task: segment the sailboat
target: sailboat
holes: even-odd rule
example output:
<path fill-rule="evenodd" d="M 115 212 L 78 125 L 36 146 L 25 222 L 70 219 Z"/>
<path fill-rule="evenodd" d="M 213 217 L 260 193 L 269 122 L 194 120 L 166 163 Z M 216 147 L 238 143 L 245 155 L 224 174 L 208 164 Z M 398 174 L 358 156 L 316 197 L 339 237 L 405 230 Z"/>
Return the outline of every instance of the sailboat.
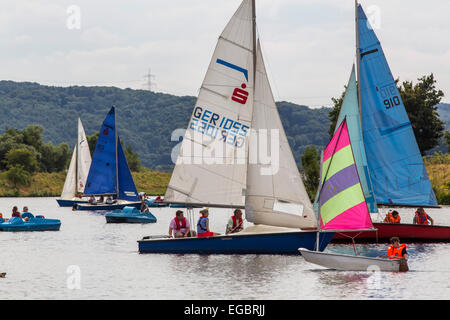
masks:
<path fill-rule="evenodd" d="M 115 203 L 111 204 L 106 203 L 90 204 L 81 204 L 77 205 L 77 210 L 108 210 L 121 209 L 127 206 L 140 208 L 140 203 L 138 193 L 129 168 L 126 159 L 116 128 L 116 116 L 114 105 L 110 110 L 105 119 L 100 130 L 98 139 L 93 156 L 92 164 L 91 164 L 84 191 L 84 196 L 102 196 L 106 199 L 109 195 L 114 199 Z"/>
<path fill-rule="evenodd" d="M 71 207 L 75 204 L 82 203 L 87 203 L 87 200 L 79 197 L 84 191 L 86 181 L 91 163 L 91 157 L 88 143 L 84 129 L 80 118 L 78 118 L 78 129 L 77 142 L 74 148 L 71 160 L 63 189 L 61 194 L 61 198 L 56 200 L 60 207 Z"/>
<path fill-rule="evenodd" d="M 380 43 L 365 14 L 362 6 L 355 0 L 356 30 L 356 58 L 358 75 L 356 80 L 354 67 L 347 89 L 337 124 L 337 128 L 343 118 L 347 116 L 349 130 L 358 170 L 370 212 L 377 213 L 379 206 L 424 207 L 438 207 L 436 199 L 405 108 Z M 368 242 L 388 239 L 397 235 L 405 242 L 418 241 L 429 242 L 450 240 L 450 227 L 406 224 L 373 223 L 378 232 L 362 232 L 355 240 Z M 348 241 L 347 237 L 337 233 L 332 242 Z"/>
<path fill-rule="evenodd" d="M 319 230 L 331 230 L 337 233 L 356 232 L 367 232 L 374 231 L 357 166 L 345 116 L 330 142 L 324 150 L 321 162 L 321 184 L 319 188 L 318 206 L 319 208 L 320 226 Z M 299 248 L 300 253 L 306 261 L 333 269 L 351 271 L 367 271 L 374 267 L 382 271 L 400 271 L 402 261 L 340 254 L 315 251 L 308 249 Z"/>
<path fill-rule="evenodd" d="M 272 93 L 264 64 L 260 43 L 256 35 L 255 0 L 244 0 L 229 22 L 220 36 L 203 83 L 179 152 L 178 158 L 165 195 L 165 201 L 188 205 L 229 208 L 245 208 L 246 220 L 255 224 L 237 233 L 207 237 L 166 239 L 149 236 L 138 241 L 139 253 L 146 253 L 271 254 L 298 254 L 299 247 L 324 249 L 333 236 L 333 232 L 317 232 L 317 220 L 299 173 L 285 134 Z M 257 154 L 263 150 L 271 150 L 267 159 Z"/>

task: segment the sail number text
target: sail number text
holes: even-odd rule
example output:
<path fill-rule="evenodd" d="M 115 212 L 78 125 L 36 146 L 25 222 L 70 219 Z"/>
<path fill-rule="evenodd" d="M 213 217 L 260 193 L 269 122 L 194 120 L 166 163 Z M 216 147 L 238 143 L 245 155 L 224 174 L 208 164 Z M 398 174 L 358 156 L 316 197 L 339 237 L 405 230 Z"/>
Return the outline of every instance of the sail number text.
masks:
<path fill-rule="evenodd" d="M 398 91 L 395 85 L 389 85 L 378 90 L 380 95 L 383 100 L 383 104 L 387 110 L 393 107 L 398 106 L 402 103 L 398 95 Z"/>

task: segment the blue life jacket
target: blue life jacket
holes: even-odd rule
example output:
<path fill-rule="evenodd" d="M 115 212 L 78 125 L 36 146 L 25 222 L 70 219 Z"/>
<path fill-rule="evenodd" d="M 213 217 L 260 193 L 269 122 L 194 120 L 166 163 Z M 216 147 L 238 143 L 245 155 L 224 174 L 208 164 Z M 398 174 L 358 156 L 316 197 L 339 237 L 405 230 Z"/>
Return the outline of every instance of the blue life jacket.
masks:
<path fill-rule="evenodd" d="M 208 217 L 203 217 L 203 216 L 199 218 L 197 225 L 197 233 L 202 233 L 207 232 L 206 222 L 208 219 Z"/>

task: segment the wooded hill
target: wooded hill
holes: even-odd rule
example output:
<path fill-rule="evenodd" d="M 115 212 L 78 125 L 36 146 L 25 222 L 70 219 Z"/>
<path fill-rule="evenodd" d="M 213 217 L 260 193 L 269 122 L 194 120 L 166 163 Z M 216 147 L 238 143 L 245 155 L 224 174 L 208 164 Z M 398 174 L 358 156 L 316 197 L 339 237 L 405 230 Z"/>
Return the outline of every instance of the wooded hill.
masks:
<path fill-rule="evenodd" d="M 41 125 L 44 129 L 43 134 L 44 141 L 57 145 L 63 142 L 67 142 L 71 151 L 76 140 L 77 131 L 77 117 L 80 116 L 87 134 L 91 135 L 98 131 L 107 113 L 113 104 L 117 107 L 118 132 L 124 143 L 131 146 L 139 154 L 139 158 L 144 166 L 154 169 L 168 169 L 172 167 L 171 152 L 177 141 L 171 141 L 171 134 L 175 129 L 187 127 L 195 102 L 197 97 L 187 96 L 177 96 L 143 90 L 121 89 L 114 87 L 86 87 L 82 86 L 62 87 L 47 86 L 26 82 L 0 81 L 0 133 L 4 132 L 5 127 L 20 129 L 24 129 L 31 124 Z M 321 148 L 328 143 L 329 108 L 314 109 L 286 102 L 278 102 L 279 112 L 297 163 L 308 144 Z"/>

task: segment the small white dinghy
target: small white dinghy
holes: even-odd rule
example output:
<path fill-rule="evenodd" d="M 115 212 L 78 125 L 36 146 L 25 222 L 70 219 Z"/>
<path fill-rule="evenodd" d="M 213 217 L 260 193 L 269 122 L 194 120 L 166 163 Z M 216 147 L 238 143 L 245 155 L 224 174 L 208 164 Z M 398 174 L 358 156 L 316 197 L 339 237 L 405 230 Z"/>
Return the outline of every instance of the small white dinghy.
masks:
<path fill-rule="evenodd" d="M 375 231 L 373 227 L 354 156 L 351 137 L 349 127 L 355 130 L 354 117 L 347 122 L 347 116 L 344 116 L 334 135 L 322 154 L 321 165 L 321 182 L 316 199 L 320 222 L 319 231 L 324 230 L 330 232 L 360 232 Z M 393 272 L 408 271 L 406 260 L 402 259 L 388 259 L 357 256 L 355 248 L 355 255 L 348 255 L 320 252 L 318 246 L 320 239 L 316 239 L 316 251 L 299 248 L 298 250 L 306 261 L 331 269 L 346 271 L 382 271 Z M 344 104 L 348 101 L 347 94 L 344 98 Z"/>
<path fill-rule="evenodd" d="M 387 259 L 348 255 L 313 251 L 301 248 L 299 248 L 299 251 L 305 260 L 311 263 L 316 264 L 331 269 L 342 271 L 373 271 L 396 272 L 401 272 L 408 271 L 406 260 L 396 259 L 391 260 Z"/>

